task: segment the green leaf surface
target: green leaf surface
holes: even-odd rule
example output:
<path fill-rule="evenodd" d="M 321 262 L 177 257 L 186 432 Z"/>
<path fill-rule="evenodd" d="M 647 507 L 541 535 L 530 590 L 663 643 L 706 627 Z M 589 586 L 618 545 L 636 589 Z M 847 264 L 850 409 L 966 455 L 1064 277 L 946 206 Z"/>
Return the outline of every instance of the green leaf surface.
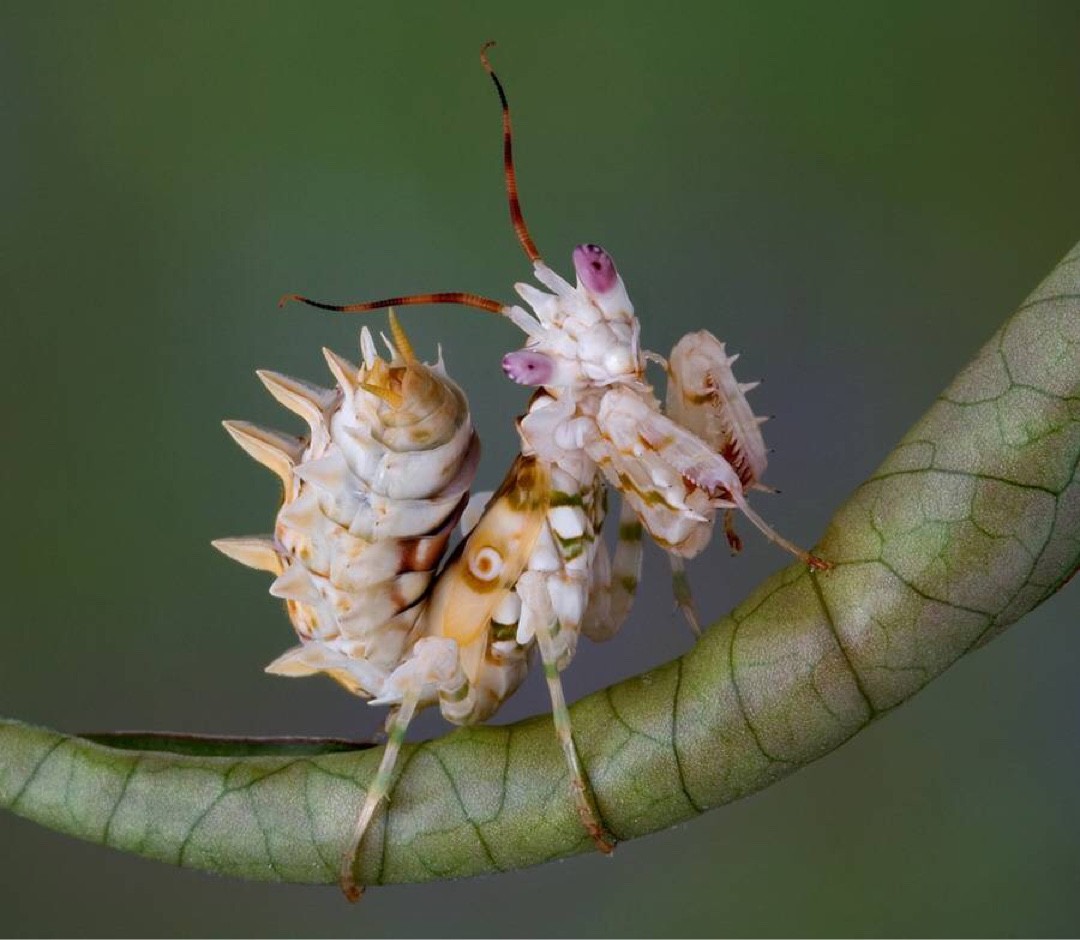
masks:
<path fill-rule="evenodd" d="M 986 642 L 1062 586 L 1080 562 L 1080 246 L 1044 281 L 836 514 L 818 549 L 838 567 L 821 575 L 794 564 L 771 577 L 679 660 L 586 697 L 572 708 L 575 734 L 606 824 L 620 840 L 652 832 L 766 786 L 834 748 L 913 693 L 968 651 Z M 337 860 L 382 749 L 354 749 L 339 742 L 254 742 L 147 735 L 70 736 L 5 719 L 0 724 L 0 803 L 18 814 L 78 837 L 176 864 L 254 879 L 317 883 L 337 881 Z M 362 872 L 367 883 L 431 880 L 516 868 L 591 849 L 570 802 L 565 771 L 548 716 L 508 726 L 469 728 L 405 749 L 391 807 L 378 818 L 365 843 Z"/>

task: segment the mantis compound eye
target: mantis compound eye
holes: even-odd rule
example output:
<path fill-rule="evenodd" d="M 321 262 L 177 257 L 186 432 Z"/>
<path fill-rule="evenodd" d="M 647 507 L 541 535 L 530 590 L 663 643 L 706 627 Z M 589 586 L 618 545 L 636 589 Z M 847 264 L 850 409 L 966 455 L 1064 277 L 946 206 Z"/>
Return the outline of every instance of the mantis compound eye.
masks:
<path fill-rule="evenodd" d="M 618 275 L 613 261 L 608 253 L 598 245 L 586 244 L 575 247 L 572 254 L 573 263 L 580 283 L 592 294 L 603 295 L 612 290 L 618 282 Z"/>
<path fill-rule="evenodd" d="M 511 380 L 519 384 L 530 386 L 544 385 L 549 382 L 555 372 L 553 360 L 545 354 L 529 350 L 520 350 L 504 355 L 502 366 L 505 373 Z"/>

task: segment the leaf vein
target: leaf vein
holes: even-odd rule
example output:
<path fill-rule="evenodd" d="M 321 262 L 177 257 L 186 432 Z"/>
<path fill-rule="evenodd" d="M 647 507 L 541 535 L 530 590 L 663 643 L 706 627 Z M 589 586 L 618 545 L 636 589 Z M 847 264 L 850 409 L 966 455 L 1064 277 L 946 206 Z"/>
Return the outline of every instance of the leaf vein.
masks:
<path fill-rule="evenodd" d="M 471 826 L 488 860 L 493 868 L 497 870 L 503 870 L 497 861 L 478 821 L 474 820 L 469 812 L 464 800 L 458 787 L 457 782 L 435 747 L 427 750 L 443 772 L 450 786 L 452 792 L 460 808 L 465 821 Z"/>
<path fill-rule="evenodd" d="M 15 810 L 21 800 L 29 787 L 35 779 L 43 766 L 52 756 L 59 747 L 67 742 L 67 737 L 60 736 L 47 750 L 37 762 L 22 785 L 8 804 L 11 809 Z"/>
<path fill-rule="evenodd" d="M 817 572 L 809 572 L 809 578 L 815 595 L 819 602 L 826 624 L 839 652 L 847 666 L 857 690 L 864 701 L 869 711 L 871 720 L 877 716 L 877 708 L 872 700 L 861 675 L 855 666 L 854 662 L 842 639 L 833 616 L 823 592 Z"/>
<path fill-rule="evenodd" d="M 672 708 L 671 743 L 675 766 L 680 788 L 685 797 L 695 812 L 699 814 L 703 812 L 704 808 L 700 806 L 690 791 L 687 783 L 682 756 L 680 752 L 678 730 L 684 662 L 682 658 L 676 660 L 676 678 Z"/>

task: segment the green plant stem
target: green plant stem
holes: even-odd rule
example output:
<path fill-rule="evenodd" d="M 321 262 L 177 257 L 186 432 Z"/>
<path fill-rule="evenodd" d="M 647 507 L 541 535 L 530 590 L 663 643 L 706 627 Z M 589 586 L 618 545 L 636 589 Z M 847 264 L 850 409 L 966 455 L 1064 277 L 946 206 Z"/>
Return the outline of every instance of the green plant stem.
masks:
<path fill-rule="evenodd" d="M 1080 247 L 1069 255 L 968 365 L 876 471 L 837 512 L 818 550 L 838 566 L 824 575 L 795 564 L 769 578 L 679 660 L 586 697 L 572 707 L 575 736 L 605 823 L 620 840 L 652 832 L 762 788 L 833 749 L 913 693 L 965 653 L 990 639 L 1066 583 L 1080 560 Z M 382 750 L 301 749 L 278 753 L 266 746 L 233 755 L 221 743 L 156 750 L 111 746 L 6 720 L 0 723 L 0 805 L 62 832 L 169 862 L 260 880 L 336 882 L 339 856 Z M 569 796 L 564 764 L 547 715 L 509 726 L 468 728 L 406 749 L 389 811 L 381 812 L 365 842 L 361 874 L 367 883 L 419 881 L 517 868 L 590 849 Z"/>

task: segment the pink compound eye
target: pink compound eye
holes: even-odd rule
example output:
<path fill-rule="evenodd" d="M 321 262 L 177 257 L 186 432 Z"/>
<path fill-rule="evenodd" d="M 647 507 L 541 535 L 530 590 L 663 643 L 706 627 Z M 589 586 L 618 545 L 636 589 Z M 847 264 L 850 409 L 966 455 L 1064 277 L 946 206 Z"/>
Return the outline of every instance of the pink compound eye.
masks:
<path fill-rule="evenodd" d="M 535 386 L 547 384 L 554 373 L 554 364 L 551 358 L 543 353 L 527 350 L 520 350 L 505 355 L 502 361 L 503 370 L 510 379 L 516 383 L 528 386 Z"/>
<path fill-rule="evenodd" d="M 586 244 L 575 247 L 572 256 L 575 269 L 579 281 L 590 293 L 600 295 L 607 293 L 616 286 L 618 275 L 613 261 L 606 251 L 598 245 Z"/>

